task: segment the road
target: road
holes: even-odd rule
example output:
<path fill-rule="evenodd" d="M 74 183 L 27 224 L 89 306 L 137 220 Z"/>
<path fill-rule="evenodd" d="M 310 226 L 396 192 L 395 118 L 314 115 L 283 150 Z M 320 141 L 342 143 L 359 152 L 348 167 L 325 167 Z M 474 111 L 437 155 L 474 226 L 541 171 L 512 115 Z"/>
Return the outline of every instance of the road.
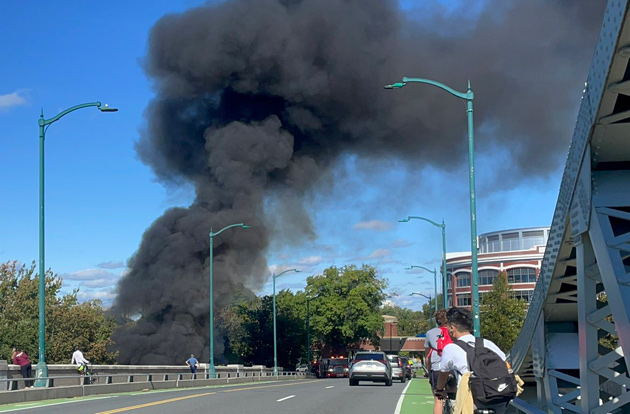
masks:
<path fill-rule="evenodd" d="M 406 385 L 395 382 L 391 388 L 380 384 L 362 383 L 357 387 L 349 387 L 347 378 L 313 380 L 285 381 L 198 388 L 131 393 L 32 403 L 15 404 L 8 406 L 0 406 L 0 413 L 13 412 L 40 414 L 109 414 L 129 412 L 135 414 L 196 414 L 201 413 L 224 414 L 294 414 L 298 413 L 327 414 L 339 413 L 350 414 L 363 414 L 372 413 L 387 414 L 395 412 L 397 404 Z"/>

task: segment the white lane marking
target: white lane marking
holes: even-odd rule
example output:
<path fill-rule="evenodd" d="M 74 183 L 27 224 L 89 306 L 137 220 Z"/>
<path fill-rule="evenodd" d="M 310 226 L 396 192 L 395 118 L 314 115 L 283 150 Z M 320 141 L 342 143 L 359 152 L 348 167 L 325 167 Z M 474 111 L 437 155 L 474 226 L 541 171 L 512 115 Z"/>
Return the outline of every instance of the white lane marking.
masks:
<path fill-rule="evenodd" d="M 333 386 L 328 386 L 324 388 L 329 389 L 334 388 L 334 386 Z"/>
<path fill-rule="evenodd" d="M 407 390 L 411 384 L 412 381 L 409 381 L 407 385 L 404 389 L 398 401 L 394 414 L 400 414 L 400 413 L 402 406 L 403 401 Z"/>
<path fill-rule="evenodd" d="M 278 401 L 276 402 L 281 402 L 295 397 L 295 395 L 291 395 L 286 397 L 276 400 Z"/>

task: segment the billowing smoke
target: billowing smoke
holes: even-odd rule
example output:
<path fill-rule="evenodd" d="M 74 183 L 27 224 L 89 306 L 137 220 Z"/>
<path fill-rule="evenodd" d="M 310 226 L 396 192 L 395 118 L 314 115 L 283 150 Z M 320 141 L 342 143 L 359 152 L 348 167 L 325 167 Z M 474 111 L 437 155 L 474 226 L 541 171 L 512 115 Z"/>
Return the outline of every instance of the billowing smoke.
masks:
<path fill-rule="evenodd" d="M 230 229 L 214 239 L 216 309 L 229 303 L 235 294 L 251 294 L 244 286 L 260 286 L 265 282 L 266 262 L 263 256 L 272 236 L 283 232 L 279 222 L 289 227 L 294 238 L 303 240 L 314 234 L 302 201 L 343 154 L 351 153 L 375 162 L 383 158 L 397 158 L 418 169 L 427 164 L 447 170 L 466 161 L 466 125 L 464 105 L 436 88 L 412 84 L 398 91 L 383 91 L 383 85 L 399 81 L 404 75 L 433 78 L 464 92 L 468 78 L 475 92 L 475 122 L 480 150 L 502 149 L 512 157 L 503 164 L 515 180 L 524 175 L 545 174 L 557 168 L 566 148 L 604 9 L 604 1 L 539 0 L 462 2 L 463 6 L 449 9 L 437 2 L 403 12 L 394 0 L 234 0 L 164 17 L 153 27 L 145 68 L 155 83 L 156 97 L 147 110 L 147 129 L 136 146 L 141 159 L 152 168 L 159 179 L 172 184 L 187 182 L 195 185 L 196 199 L 189 208 L 170 209 L 145 232 L 140 248 L 130 262 L 131 271 L 121 280 L 115 310 L 126 315 L 141 314 L 139 322 L 116 333 L 123 363 L 172 363 L 191 350 L 208 361 L 208 310 L 209 229 L 241 222 L 254 226 L 251 230 Z M 221 340 L 217 340 L 216 352 L 221 354 Z"/>

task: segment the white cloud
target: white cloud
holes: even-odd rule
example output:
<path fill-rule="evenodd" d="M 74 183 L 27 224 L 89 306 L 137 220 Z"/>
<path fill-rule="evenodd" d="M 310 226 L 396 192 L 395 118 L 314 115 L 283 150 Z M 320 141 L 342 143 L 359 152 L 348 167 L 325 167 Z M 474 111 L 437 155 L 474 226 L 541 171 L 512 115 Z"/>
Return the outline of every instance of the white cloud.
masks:
<path fill-rule="evenodd" d="M 407 240 L 401 239 L 397 239 L 391 243 L 391 247 L 394 248 L 402 248 L 411 246 L 413 243 Z"/>
<path fill-rule="evenodd" d="M 97 288 L 110 287 L 114 286 L 117 280 L 117 278 L 113 280 L 113 279 L 110 278 L 106 279 L 102 278 L 100 279 L 96 279 L 85 281 L 80 283 L 80 287 Z"/>
<path fill-rule="evenodd" d="M 107 261 L 109 262 L 104 262 L 97 264 L 97 267 L 103 269 L 113 269 L 124 268 L 125 266 L 123 262 L 121 261 Z"/>
<path fill-rule="evenodd" d="M 320 256 L 309 256 L 303 258 L 299 260 L 298 264 L 304 266 L 314 266 L 319 264 L 323 262 L 323 258 Z"/>
<path fill-rule="evenodd" d="M 378 259 L 387 257 L 391 255 L 391 250 L 387 249 L 378 249 L 374 251 L 368 256 L 368 259 Z"/>
<path fill-rule="evenodd" d="M 0 95 L 0 110 L 5 110 L 17 106 L 27 104 L 27 99 L 20 95 L 21 94 L 17 91 L 9 94 Z"/>
<path fill-rule="evenodd" d="M 90 300 L 96 299 L 100 299 L 103 303 L 103 307 L 109 307 L 116 296 L 115 292 L 111 290 L 79 290 L 77 296 L 80 302 L 84 302 Z"/>
<path fill-rule="evenodd" d="M 386 222 L 378 220 L 370 220 L 372 221 L 367 221 L 356 223 L 353 228 L 356 230 L 371 230 L 384 232 L 389 230 L 392 228 L 392 224 L 390 222 Z"/>
<path fill-rule="evenodd" d="M 77 280 L 81 281 L 103 279 L 108 279 L 112 281 L 112 282 L 118 279 L 120 277 L 115 274 L 102 269 L 87 269 L 71 273 L 68 273 L 61 275 L 62 279 L 67 280 Z"/>

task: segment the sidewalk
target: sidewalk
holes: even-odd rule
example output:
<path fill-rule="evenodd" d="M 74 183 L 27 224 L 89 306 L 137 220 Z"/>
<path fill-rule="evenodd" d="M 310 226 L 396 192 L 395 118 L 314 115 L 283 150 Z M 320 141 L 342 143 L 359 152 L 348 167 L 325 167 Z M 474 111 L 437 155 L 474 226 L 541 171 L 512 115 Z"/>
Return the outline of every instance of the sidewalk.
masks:
<path fill-rule="evenodd" d="M 417 378 L 412 380 L 412 381 L 407 389 L 401 408 L 400 414 L 432 414 L 434 401 L 428 380 L 424 378 Z"/>

